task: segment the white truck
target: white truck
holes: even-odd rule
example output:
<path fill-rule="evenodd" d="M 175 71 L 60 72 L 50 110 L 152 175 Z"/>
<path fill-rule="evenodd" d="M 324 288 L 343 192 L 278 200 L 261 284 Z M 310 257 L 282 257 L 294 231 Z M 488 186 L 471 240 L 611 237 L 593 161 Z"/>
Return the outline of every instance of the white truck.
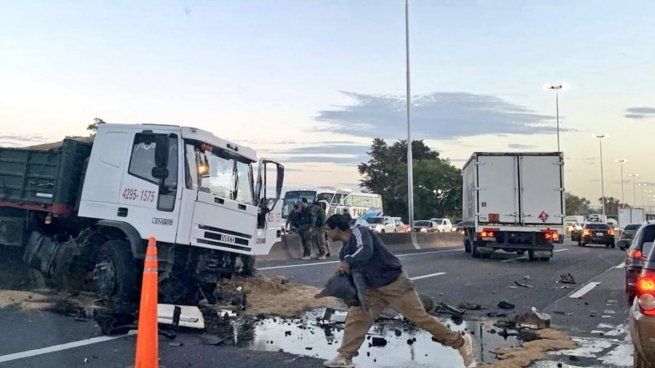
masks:
<path fill-rule="evenodd" d="M 258 159 L 254 150 L 195 128 L 164 125 L 139 125 L 101 124 L 93 140 L 66 139 L 49 149 L 0 148 L 0 245 L 24 247 L 24 260 L 57 286 L 96 290 L 102 296 L 117 300 L 133 300 L 137 293 L 148 237 L 155 237 L 158 243 L 160 301 L 174 303 L 191 302 L 203 295 L 211 301 L 218 278 L 236 273 L 248 274 L 254 271 L 254 255 L 267 254 L 280 235 L 279 220 L 266 215 L 262 208 L 277 209 L 284 178 L 284 167 L 276 162 Z M 269 181 L 276 191 L 266 188 Z"/>
<path fill-rule="evenodd" d="M 463 222 L 465 251 L 470 252 L 473 257 L 488 256 L 496 250 L 514 251 L 520 254 L 527 252 L 530 260 L 540 259 L 548 260 L 553 256 L 554 242 L 558 241 L 563 232 L 565 204 L 562 155 L 557 153 L 486 153 L 479 152 L 472 155 L 463 167 Z"/>
<path fill-rule="evenodd" d="M 638 208 L 620 208 L 618 215 L 619 228 L 622 230 L 626 225 L 633 224 L 641 224 L 646 220 L 645 213 L 644 209 Z"/>

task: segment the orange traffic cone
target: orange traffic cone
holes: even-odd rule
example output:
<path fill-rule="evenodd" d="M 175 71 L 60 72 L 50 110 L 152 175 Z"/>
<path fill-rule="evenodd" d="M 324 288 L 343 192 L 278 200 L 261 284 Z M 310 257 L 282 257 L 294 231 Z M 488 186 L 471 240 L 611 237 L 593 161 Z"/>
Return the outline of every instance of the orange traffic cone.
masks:
<path fill-rule="evenodd" d="M 136 347 L 135 368 L 158 368 L 158 320 L 157 316 L 158 294 L 158 270 L 156 240 L 154 237 L 149 237 L 144 266 L 142 286 L 138 320 L 137 346 Z"/>

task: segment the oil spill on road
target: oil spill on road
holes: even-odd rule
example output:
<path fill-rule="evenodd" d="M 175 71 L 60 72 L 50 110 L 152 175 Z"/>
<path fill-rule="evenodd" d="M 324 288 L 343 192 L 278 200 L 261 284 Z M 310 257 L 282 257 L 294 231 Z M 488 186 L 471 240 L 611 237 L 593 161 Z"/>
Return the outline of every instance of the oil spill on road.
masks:
<path fill-rule="evenodd" d="M 321 308 L 303 314 L 300 318 L 288 319 L 279 318 L 235 319 L 218 319 L 218 325 L 211 323 L 208 333 L 218 333 L 227 338 L 226 343 L 261 351 L 283 352 L 323 359 L 333 358 L 337 353 L 343 334 L 343 323 L 326 323 L 323 319 L 326 310 Z M 431 340 L 431 335 L 399 319 L 379 319 L 372 327 L 359 351 L 360 355 L 353 360 L 360 367 L 456 367 L 461 365 L 461 359 L 456 351 Z M 492 320 L 480 321 L 461 321 L 457 324 L 451 320 L 447 320 L 448 327 L 457 331 L 469 331 L 473 336 L 476 343 L 476 354 L 479 362 L 492 362 L 496 360 L 492 351 L 496 348 L 517 346 L 521 344 L 516 336 L 503 337 L 497 333 Z"/>

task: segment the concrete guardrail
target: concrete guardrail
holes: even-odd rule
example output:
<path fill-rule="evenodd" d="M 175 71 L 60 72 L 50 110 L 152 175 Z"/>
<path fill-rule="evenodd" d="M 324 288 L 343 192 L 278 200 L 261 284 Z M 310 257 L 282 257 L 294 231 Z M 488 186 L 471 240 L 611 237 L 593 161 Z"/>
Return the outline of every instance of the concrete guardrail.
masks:
<path fill-rule="evenodd" d="M 258 256 L 257 260 L 283 260 L 298 259 L 302 257 L 302 249 L 300 235 L 293 233 L 282 236 L 282 241 L 275 244 L 268 255 L 264 256 Z M 429 249 L 454 247 L 462 245 L 462 235 L 456 231 L 449 233 L 416 233 L 417 241 L 419 245 L 420 249 Z M 399 252 L 417 249 L 412 245 L 410 233 L 385 233 L 377 235 L 392 252 Z M 330 249 L 332 255 L 336 255 L 342 247 L 341 242 L 331 242 Z M 312 256 L 315 256 L 316 248 L 312 247 Z"/>

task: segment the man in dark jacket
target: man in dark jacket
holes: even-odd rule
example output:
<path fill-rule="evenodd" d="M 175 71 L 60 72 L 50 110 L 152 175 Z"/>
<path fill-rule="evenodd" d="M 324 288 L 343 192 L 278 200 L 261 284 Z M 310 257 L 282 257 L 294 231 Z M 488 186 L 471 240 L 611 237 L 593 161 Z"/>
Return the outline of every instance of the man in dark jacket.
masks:
<path fill-rule="evenodd" d="M 311 255 L 311 251 L 312 229 L 314 222 L 314 218 L 310 208 L 308 206 L 308 202 L 306 198 L 302 198 L 300 206 L 301 208 L 300 213 L 298 217 L 298 223 L 299 225 L 298 232 L 300 236 L 303 249 L 303 256 L 301 259 L 305 260 L 309 260 Z"/>
<path fill-rule="evenodd" d="M 314 202 L 312 207 L 312 211 L 314 216 L 314 220 L 313 229 L 312 228 L 314 242 L 318 250 L 318 260 L 325 260 L 326 256 L 329 252 L 329 249 L 327 245 L 326 238 L 325 229 L 326 215 L 320 203 Z"/>
<path fill-rule="evenodd" d="M 343 241 L 344 245 L 339 254 L 341 261 L 337 269 L 338 274 L 356 271 L 362 274 L 367 287 L 366 296 L 368 303 L 368 310 L 358 307 L 351 307 L 348 312 L 342 343 L 338 350 L 339 354 L 334 360 L 324 362 L 324 366 L 334 368 L 353 368 L 352 358 L 358 355 L 358 351 L 372 323 L 387 306 L 391 306 L 419 327 L 431 333 L 434 339 L 440 343 L 458 350 L 462 357 L 466 367 L 474 366 L 475 362 L 472 338 L 469 334 L 462 335 L 452 331 L 426 312 L 412 283 L 406 275 L 398 258 L 388 251 L 384 245 L 371 230 L 365 227 L 351 227 L 345 216 L 338 214 L 330 217 L 327 221 L 329 239 L 333 241 Z"/>

